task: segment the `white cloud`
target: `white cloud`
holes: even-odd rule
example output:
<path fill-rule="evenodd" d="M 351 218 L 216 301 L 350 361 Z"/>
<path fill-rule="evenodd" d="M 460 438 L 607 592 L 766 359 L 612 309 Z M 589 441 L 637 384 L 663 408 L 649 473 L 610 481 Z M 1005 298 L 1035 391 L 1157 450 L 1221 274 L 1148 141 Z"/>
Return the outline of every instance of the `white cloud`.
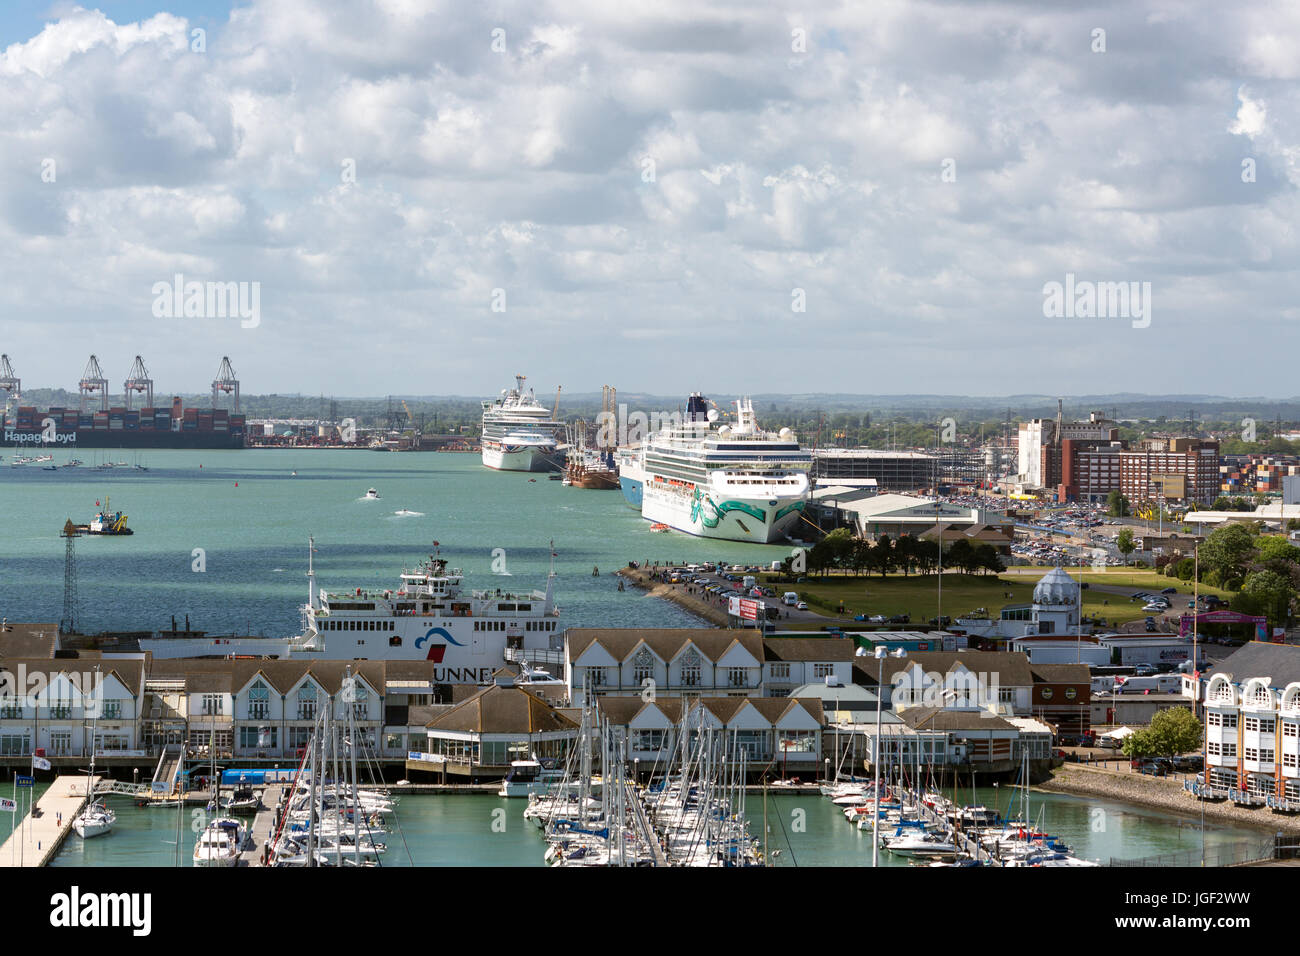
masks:
<path fill-rule="evenodd" d="M 1241 313 L 1275 342 L 1290 331 L 1300 159 L 1300 14 L 1261 6 L 1236 13 L 1164 0 L 1144 9 L 894 1 L 802 11 L 769 2 L 665 0 L 650 7 L 575 0 L 493 6 L 409 0 L 249 0 L 193 53 L 186 19 L 166 12 L 123 25 L 76 7 L 0 56 L 0 305 L 7 317 L 4 345 L 27 382 L 70 385 L 85 357 L 47 348 L 51 332 L 101 356 L 113 377 L 140 351 L 162 379 L 201 382 L 227 353 L 252 391 L 488 392 L 524 364 L 538 385 L 592 390 L 615 370 L 625 389 L 822 390 L 870 391 L 1097 391 L 1096 361 L 1060 361 L 1061 327 L 1043 324 L 1040 287 L 1068 272 L 1103 280 L 1152 280 L 1163 303 L 1149 337 L 1124 326 L 1066 330 L 1126 389 L 1125 362 L 1142 362 L 1144 389 L 1182 391 L 1204 341 Z M 158 325 L 148 312 L 148 286 L 177 272 L 204 278 L 262 282 L 265 319 L 259 327 Z M 1253 376 L 1286 392 L 1291 348 L 1259 355 Z M 409 343 L 428 339 L 444 357 L 436 383 Z M 806 289 L 809 311 L 792 321 L 790 290 Z M 1107 27 L 1108 52 L 1090 52 L 1091 29 Z M 791 51 L 792 27 L 807 28 L 807 53 Z M 496 288 L 507 290 L 507 312 L 490 312 Z M 1241 179 L 1245 157 L 1256 163 L 1256 182 Z M 1164 363 L 1146 359 L 1160 332 Z M 805 349 L 817 362 L 778 362 Z M 915 366 L 924 357 L 928 384 L 917 386 Z"/>

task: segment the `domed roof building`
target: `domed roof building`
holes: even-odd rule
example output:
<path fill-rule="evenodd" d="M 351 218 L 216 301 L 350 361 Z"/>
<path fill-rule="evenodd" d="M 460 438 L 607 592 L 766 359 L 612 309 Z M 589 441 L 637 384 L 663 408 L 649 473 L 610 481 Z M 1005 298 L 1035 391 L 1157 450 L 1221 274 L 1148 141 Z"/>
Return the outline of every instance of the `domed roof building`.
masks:
<path fill-rule="evenodd" d="M 1042 577 L 1034 589 L 1032 610 L 1037 634 L 1066 634 L 1075 631 L 1080 625 L 1081 589 L 1079 584 L 1058 565 Z"/>

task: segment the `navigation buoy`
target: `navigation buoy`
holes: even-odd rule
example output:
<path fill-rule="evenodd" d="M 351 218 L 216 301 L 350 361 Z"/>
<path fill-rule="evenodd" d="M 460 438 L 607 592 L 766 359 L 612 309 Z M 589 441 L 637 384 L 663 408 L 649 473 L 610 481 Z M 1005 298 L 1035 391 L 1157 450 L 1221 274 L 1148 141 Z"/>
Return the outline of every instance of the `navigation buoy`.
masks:
<path fill-rule="evenodd" d="M 236 480 L 235 485 L 235 487 L 238 487 L 238 483 Z"/>

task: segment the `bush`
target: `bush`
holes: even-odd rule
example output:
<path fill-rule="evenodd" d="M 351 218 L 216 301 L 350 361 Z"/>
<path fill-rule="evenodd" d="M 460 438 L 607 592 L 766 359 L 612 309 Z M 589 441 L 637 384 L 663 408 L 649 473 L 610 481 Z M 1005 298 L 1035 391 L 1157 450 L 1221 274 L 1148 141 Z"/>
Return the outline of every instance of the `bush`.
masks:
<path fill-rule="evenodd" d="M 1222 587 L 1222 577 L 1219 570 L 1215 569 L 1204 575 L 1202 583 L 1214 588 Z"/>
<path fill-rule="evenodd" d="M 1223 581 L 1222 588 L 1229 591 L 1240 591 L 1243 581 L 1242 577 L 1231 577 Z"/>

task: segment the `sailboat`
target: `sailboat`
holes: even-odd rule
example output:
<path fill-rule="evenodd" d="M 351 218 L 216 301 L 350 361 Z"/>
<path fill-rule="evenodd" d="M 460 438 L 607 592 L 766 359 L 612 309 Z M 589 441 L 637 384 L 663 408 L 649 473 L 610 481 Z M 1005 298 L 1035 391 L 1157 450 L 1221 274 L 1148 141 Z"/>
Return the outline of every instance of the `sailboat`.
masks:
<path fill-rule="evenodd" d="M 74 819 L 72 825 L 74 830 L 83 840 L 106 834 L 111 831 L 116 822 L 116 814 L 102 801 L 92 800 L 95 765 L 95 731 L 98 713 L 96 708 L 96 713 L 92 718 L 90 736 L 90 762 L 87 780 L 87 798 L 89 802 Z M 97 666 L 96 686 L 99 686 Z"/>

